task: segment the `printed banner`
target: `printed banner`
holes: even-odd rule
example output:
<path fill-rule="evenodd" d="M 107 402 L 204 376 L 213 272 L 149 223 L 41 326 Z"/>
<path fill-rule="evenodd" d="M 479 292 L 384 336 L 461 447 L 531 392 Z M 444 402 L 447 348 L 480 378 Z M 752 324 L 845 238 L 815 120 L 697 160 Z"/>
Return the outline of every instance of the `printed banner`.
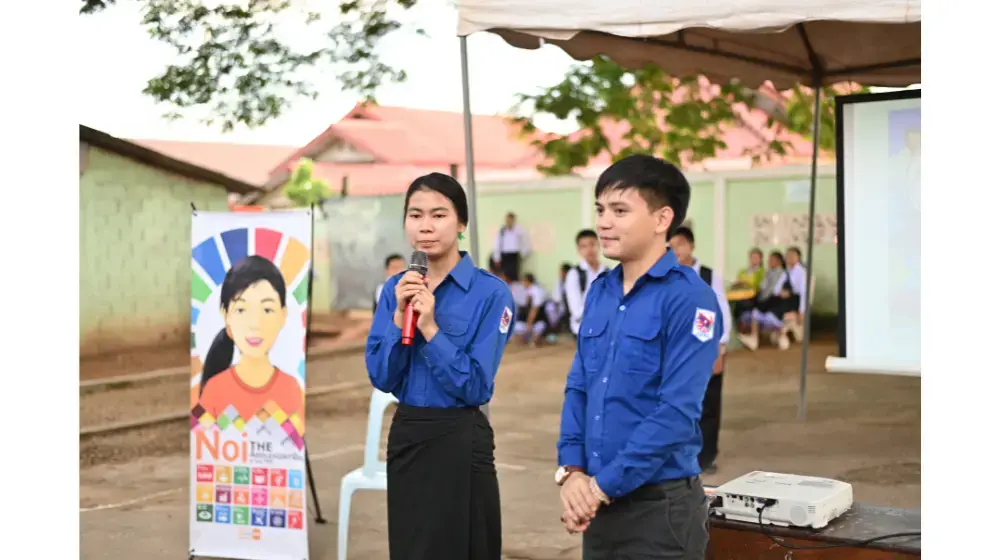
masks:
<path fill-rule="evenodd" d="M 311 214 L 310 210 L 260 213 L 194 212 L 192 226 L 191 430 L 190 553 L 199 556 L 257 560 L 308 559 L 305 487 L 305 341 L 311 254 Z"/>

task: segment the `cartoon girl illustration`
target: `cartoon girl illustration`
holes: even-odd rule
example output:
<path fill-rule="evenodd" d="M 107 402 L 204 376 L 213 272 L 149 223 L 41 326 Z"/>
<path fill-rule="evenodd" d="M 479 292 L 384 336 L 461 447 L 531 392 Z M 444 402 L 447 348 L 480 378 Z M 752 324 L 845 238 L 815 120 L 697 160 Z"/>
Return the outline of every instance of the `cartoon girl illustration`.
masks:
<path fill-rule="evenodd" d="M 270 401 L 274 401 L 287 416 L 297 413 L 301 418 L 304 401 L 304 394 L 298 382 L 290 375 L 276 368 L 270 361 L 269 353 L 286 322 L 287 317 L 285 281 L 277 267 L 268 259 L 254 255 L 239 261 L 227 273 L 221 287 L 221 312 L 226 326 L 217 334 L 206 356 L 203 369 L 199 402 L 205 410 L 216 418 L 232 405 L 244 421 L 256 414 Z M 239 362 L 232 366 L 234 346 L 240 350 Z"/>

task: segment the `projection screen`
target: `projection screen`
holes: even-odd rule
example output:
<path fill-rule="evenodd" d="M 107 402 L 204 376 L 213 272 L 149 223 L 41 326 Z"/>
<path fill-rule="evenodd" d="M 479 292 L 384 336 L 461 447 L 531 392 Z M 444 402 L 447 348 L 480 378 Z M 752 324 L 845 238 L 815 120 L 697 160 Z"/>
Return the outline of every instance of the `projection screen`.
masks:
<path fill-rule="evenodd" d="M 920 298 L 920 177 L 921 101 L 919 88 L 885 93 L 836 97 L 839 312 L 839 357 L 827 358 L 827 370 L 832 371 L 920 376 L 921 319 Z"/>

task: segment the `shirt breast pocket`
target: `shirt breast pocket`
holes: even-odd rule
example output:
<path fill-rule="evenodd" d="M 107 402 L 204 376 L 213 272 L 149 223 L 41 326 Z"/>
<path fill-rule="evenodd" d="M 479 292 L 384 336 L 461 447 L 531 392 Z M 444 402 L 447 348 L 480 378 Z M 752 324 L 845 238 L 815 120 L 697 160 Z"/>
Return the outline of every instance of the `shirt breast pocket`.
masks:
<path fill-rule="evenodd" d="M 469 341 L 469 333 L 470 323 L 469 319 L 457 315 L 447 314 L 442 314 L 435 317 L 437 323 L 441 334 L 445 335 L 449 341 L 459 348 L 466 348 Z"/>
<path fill-rule="evenodd" d="M 607 353 L 602 351 L 602 344 L 603 336 L 607 328 L 608 322 L 606 319 L 599 321 L 593 321 L 582 324 L 579 330 L 580 344 L 579 350 L 585 372 L 589 374 L 593 374 L 601 368 L 603 360 Z"/>
<path fill-rule="evenodd" d="M 629 374 L 644 375 L 654 375 L 661 369 L 662 359 L 662 334 L 663 326 L 662 322 L 653 318 L 640 321 L 626 322 L 622 328 L 623 337 L 621 342 L 625 360 L 624 364 Z"/>

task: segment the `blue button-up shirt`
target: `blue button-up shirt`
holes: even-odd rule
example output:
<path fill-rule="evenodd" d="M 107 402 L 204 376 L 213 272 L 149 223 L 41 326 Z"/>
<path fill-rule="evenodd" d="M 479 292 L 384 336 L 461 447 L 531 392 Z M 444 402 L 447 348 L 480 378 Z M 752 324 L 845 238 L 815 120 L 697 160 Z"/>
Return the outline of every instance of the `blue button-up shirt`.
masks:
<path fill-rule="evenodd" d="M 588 291 L 576 352 L 567 380 L 558 447 L 559 465 L 582 467 L 611 499 L 623 496 L 643 485 L 693 476 L 700 473 L 697 457 L 702 444 L 699 426 L 703 398 L 718 351 L 721 332 L 721 313 L 713 291 L 692 268 L 680 265 L 670 250 L 624 294 L 621 265 L 599 276 Z"/>
<path fill-rule="evenodd" d="M 395 288 L 402 274 L 389 278 L 382 291 L 367 341 L 365 358 L 370 380 L 375 388 L 394 395 L 403 404 L 422 407 L 447 408 L 481 406 L 491 399 L 494 389 L 494 380 L 506 345 L 513 331 L 514 304 L 509 286 L 499 278 L 475 266 L 467 254 L 463 251 L 461 259 L 435 290 L 435 321 L 439 328 L 438 333 L 428 342 L 417 329 L 412 345 L 404 346 L 401 341 L 402 330 L 393 323 L 393 315 L 397 307 Z"/>

